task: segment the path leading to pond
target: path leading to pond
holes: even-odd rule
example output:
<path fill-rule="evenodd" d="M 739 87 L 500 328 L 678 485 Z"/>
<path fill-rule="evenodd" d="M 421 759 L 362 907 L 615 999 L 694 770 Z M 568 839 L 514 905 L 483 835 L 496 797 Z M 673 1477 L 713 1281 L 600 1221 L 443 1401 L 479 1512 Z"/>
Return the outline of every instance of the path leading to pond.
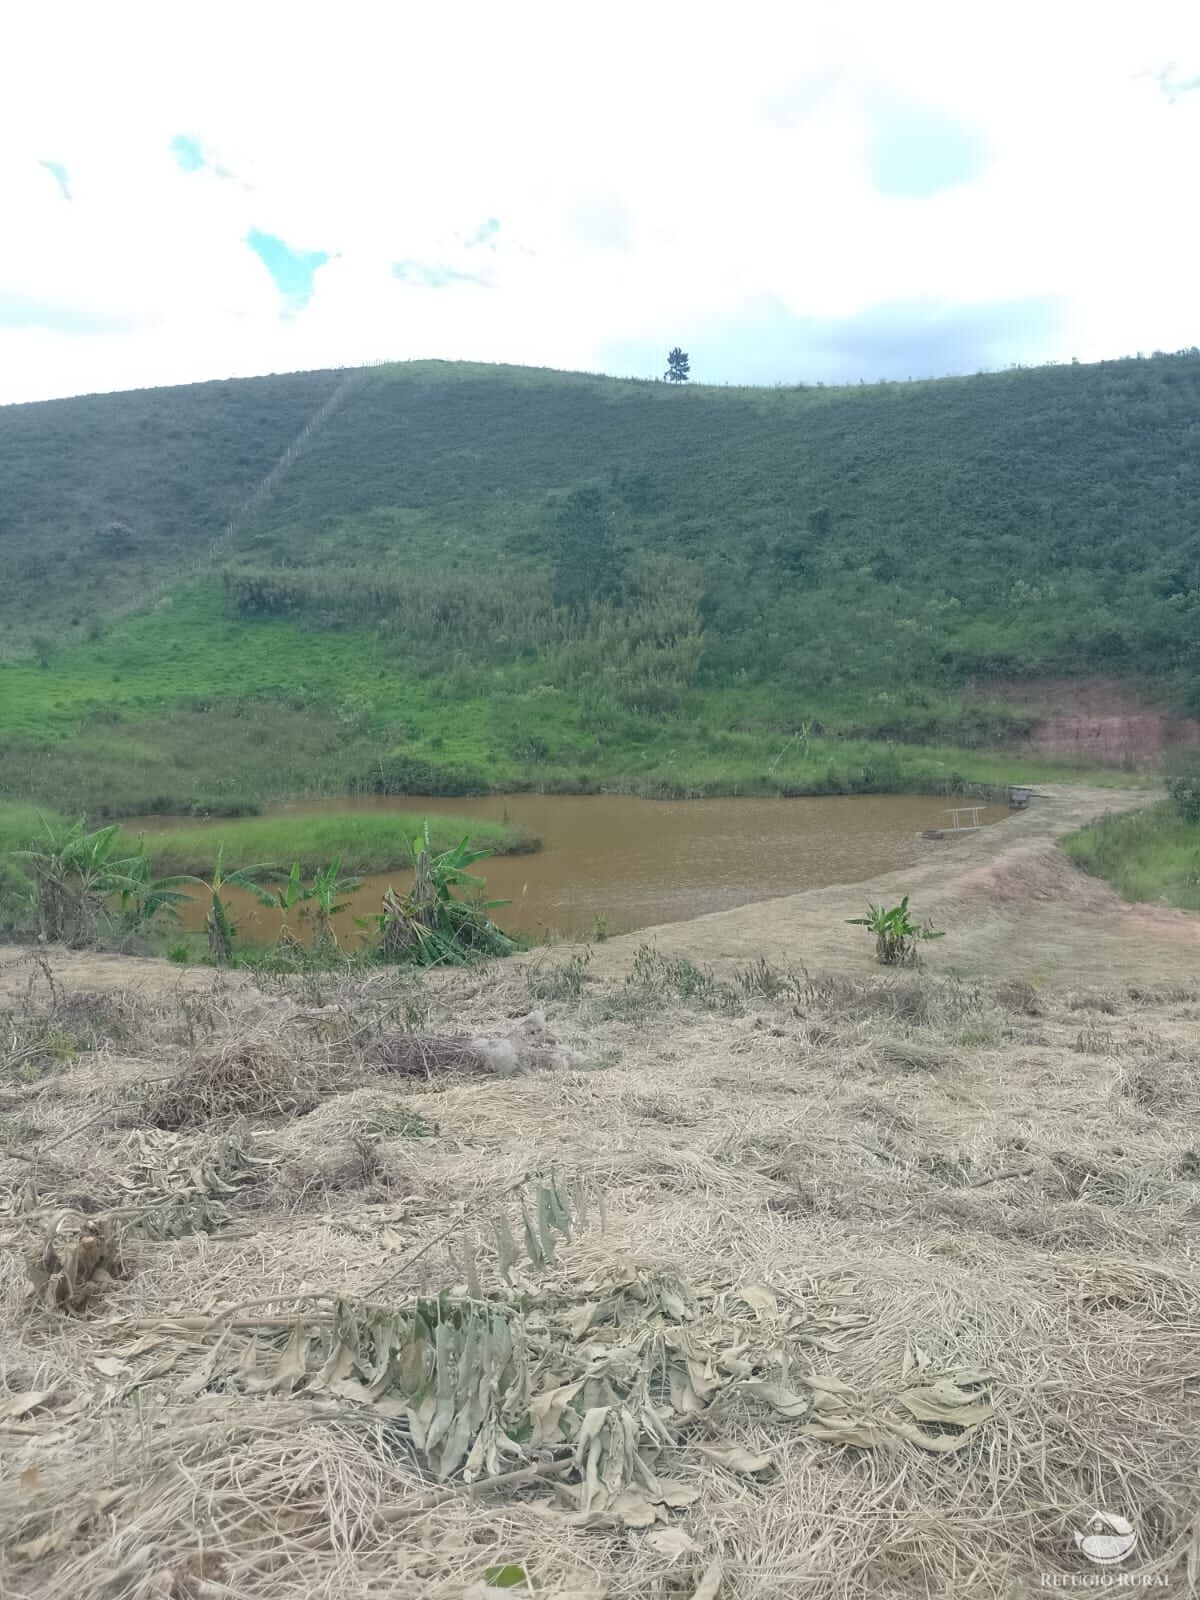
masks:
<path fill-rule="evenodd" d="M 592 947 L 591 968 L 600 974 L 626 971 L 643 944 L 723 972 L 761 958 L 782 968 L 853 970 L 870 966 L 870 936 L 846 920 L 864 913 L 867 901 L 893 904 L 908 893 L 914 913 L 947 935 L 922 947 L 922 961 L 929 972 L 967 977 L 1008 976 L 1040 981 L 1095 983 L 1110 979 L 1167 983 L 1194 980 L 1200 960 L 1200 917 L 1167 908 L 1127 905 L 1104 884 L 1080 872 L 1059 849 L 1058 840 L 1106 813 L 1152 803 L 1158 795 L 1069 786 L 1047 786 L 1030 808 L 997 825 L 960 838 L 925 841 L 916 863 L 866 881 L 815 889 L 639 932 Z"/>

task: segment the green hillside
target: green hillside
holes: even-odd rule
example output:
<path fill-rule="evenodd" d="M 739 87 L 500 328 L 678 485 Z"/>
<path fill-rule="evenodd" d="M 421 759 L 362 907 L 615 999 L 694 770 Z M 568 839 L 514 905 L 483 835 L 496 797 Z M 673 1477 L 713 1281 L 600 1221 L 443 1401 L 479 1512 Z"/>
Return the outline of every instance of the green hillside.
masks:
<path fill-rule="evenodd" d="M 1030 725 L 1019 699 L 991 692 L 999 681 L 1102 673 L 1130 679 L 1161 704 L 1200 711 L 1200 352 L 901 385 L 759 390 L 680 387 L 529 370 L 426 363 L 239 381 L 0 409 L 0 794 L 103 811 L 245 806 L 292 792 L 359 787 L 441 791 L 540 783 L 572 788 L 625 784 L 662 790 L 881 788 L 1003 778 L 1012 765 L 994 753 Z M 300 430 L 331 398 L 337 401 L 265 495 L 252 495 Z"/>
<path fill-rule="evenodd" d="M 86 635 L 109 617 L 145 603 L 147 588 L 178 580 L 206 558 L 231 515 L 338 382 L 338 373 L 317 373 L 0 407 L 0 548 L 4 580 L 0 588 L 0 621 L 5 655 Z"/>

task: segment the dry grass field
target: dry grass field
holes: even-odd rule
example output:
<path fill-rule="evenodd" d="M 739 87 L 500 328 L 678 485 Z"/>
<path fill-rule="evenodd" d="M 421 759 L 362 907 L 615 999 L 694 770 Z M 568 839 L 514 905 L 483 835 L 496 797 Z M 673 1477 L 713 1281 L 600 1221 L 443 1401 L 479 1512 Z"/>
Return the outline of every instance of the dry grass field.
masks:
<path fill-rule="evenodd" d="M 475 1600 L 493 1591 L 569 1600 L 836 1600 L 1024 1596 L 1118 1572 L 1183 1597 L 1200 1583 L 1200 918 L 1124 904 L 1070 867 L 1054 839 L 1115 801 L 1110 793 L 1058 789 L 1027 813 L 964 841 L 932 844 L 899 880 L 803 893 L 582 949 L 564 946 L 467 972 L 268 980 L 54 949 L 0 953 L 0 1591 L 16 1600 Z M 903 892 L 945 932 L 915 972 L 876 968 L 868 936 L 843 919 Z M 1139 1545 L 1119 1568 L 1093 1566 L 1073 1537 L 1099 1508 L 1131 1519 Z"/>

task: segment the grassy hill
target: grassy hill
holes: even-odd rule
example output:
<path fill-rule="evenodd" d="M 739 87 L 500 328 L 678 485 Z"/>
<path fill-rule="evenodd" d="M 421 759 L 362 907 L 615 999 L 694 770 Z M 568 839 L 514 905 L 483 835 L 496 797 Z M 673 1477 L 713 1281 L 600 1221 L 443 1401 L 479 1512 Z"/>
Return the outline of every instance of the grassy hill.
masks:
<path fill-rule="evenodd" d="M 1031 722 L 1010 681 L 1100 672 L 1128 679 L 1164 705 L 1200 711 L 1200 352 L 901 385 L 761 390 L 682 387 L 537 371 L 428 363 L 237 381 L 0 409 L 0 794 L 105 812 L 202 806 L 234 810 L 290 792 L 362 787 L 438 792 L 537 783 L 571 787 L 852 789 L 1004 778 L 1013 766 L 992 756 Z M 311 417 L 338 401 L 263 496 L 254 493 Z"/>

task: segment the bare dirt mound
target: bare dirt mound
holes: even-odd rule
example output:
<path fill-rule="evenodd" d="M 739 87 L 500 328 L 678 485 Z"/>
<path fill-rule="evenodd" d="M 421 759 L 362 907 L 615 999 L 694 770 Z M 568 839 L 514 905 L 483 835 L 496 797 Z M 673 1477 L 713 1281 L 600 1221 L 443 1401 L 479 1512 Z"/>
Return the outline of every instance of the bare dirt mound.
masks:
<path fill-rule="evenodd" d="M 1142 945 L 1161 961 L 1164 946 L 1179 945 L 1191 960 L 1200 941 L 1200 916 L 1168 907 L 1128 903 L 1098 879 L 1086 876 L 1056 847 L 1042 844 L 1003 852 L 990 862 L 972 868 L 950 881 L 951 892 L 977 896 L 989 909 L 999 906 L 1015 912 L 1025 911 L 1032 915 L 1050 905 L 1057 919 L 1076 917 L 1084 919 L 1086 928 L 1103 927 L 1106 948 L 1111 949 L 1113 937 L 1131 948 Z"/>
<path fill-rule="evenodd" d="M 1049 902 L 1072 907 L 1081 914 L 1111 913 L 1124 908 L 1124 902 L 1100 880 L 1083 875 L 1058 848 L 1052 844 L 1040 843 L 1006 850 L 989 860 L 949 879 L 947 887 L 950 892 L 981 895 L 989 901 L 1011 906 L 1034 905 Z"/>

